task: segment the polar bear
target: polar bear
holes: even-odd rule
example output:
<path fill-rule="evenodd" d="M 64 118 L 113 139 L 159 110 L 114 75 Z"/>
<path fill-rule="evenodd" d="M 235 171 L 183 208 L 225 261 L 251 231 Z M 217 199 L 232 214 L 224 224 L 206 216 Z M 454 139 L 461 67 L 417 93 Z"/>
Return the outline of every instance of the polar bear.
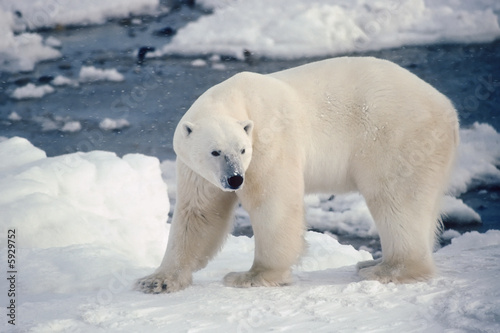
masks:
<path fill-rule="evenodd" d="M 430 278 L 435 270 L 432 255 L 436 232 L 439 227 L 440 200 L 445 189 L 459 139 L 457 113 L 449 100 L 434 88 L 413 74 L 391 62 L 369 57 L 343 57 L 321 61 L 266 75 L 246 72 L 240 73 L 211 88 L 198 98 L 180 121 L 174 134 L 173 143 L 177 158 L 177 200 L 165 256 L 159 268 L 151 275 L 137 281 L 136 288 L 147 293 L 175 292 L 191 285 L 193 272 L 206 266 L 208 262 L 220 249 L 231 227 L 235 205 L 239 202 L 249 213 L 255 237 L 254 263 L 248 272 L 232 272 L 224 277 L 224 284 L 232 287 L 277 286 L 291 284 L 291 267 L 296 264 L 304 250 L 305 216 L 303 198 L 305 193 L 340 193 L 359 191 L 365 198 L 378 230 L 382 248 L 382 259 L 358 263 L 358 272 L 362 278 L 387 282 L 405 283 Z"/>

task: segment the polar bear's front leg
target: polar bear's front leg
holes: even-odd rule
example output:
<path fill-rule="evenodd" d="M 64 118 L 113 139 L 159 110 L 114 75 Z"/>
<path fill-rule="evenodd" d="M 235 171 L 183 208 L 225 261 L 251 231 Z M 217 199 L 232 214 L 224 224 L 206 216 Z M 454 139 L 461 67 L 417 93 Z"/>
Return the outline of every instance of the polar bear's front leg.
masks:
<path fill-rule="evenodd" d="M 234 192 L 223 192 L 193 172 L 178 160 L 177 165 L 177 201 L 171 226 L 167 248 L 160 267 L 152 274 L 136 281 L 136 289 L 148 293 L 167 293 L 181 290 L 189 286 L 192 281 L 192 273 L 206 266 L 208 262 L 220 249 L 228 234 L 237 198 Z"/>
<path fill-rule="evenodd" d="M 199 250 L 206 247 L 209 244 L 201 244 L 200 248 L 195 247 L 199 245 L 199 241 L 203 242 L 202 238 L 194 232 L 196 228 L 190 228 L 189 225 L 193 226 L 199 223 L 197 220 L 189 217 L 176 209 L 170 231 L 167 248 L 161 264 L 154 273 L 136 281 L 136 289 L 145 293 L 151 293 L 155 294 L 162 293 L 168 293 L 181 290 L 189 286 L 192 282 L 192 273 L 197 270 L 203 267 L 208 261 Z"/>
<path fill-rule="evenodd" d="M 259 193 L 255 194 L 259 198 L 259 202 L 254 206 L 245 207 L 249 212 L 254 233 L 255 245 L 255 253 L 254 262 L 249 272 L 233 272 L 226 275 L 224 279 L 224 285 L 234 287 L 277 286 L 291 284 L 291 267 L 298 262 L 304 250 L 304 234 L 305 228 L 303 198 L 303 190 L 298 177 L 290 177 L 274 190 L 268 188 Z M 274 177 L 268 177 L 274 182 L 279 178 L 279 174 Z M 279 194 L 274 191 L 279 188 Z"/>

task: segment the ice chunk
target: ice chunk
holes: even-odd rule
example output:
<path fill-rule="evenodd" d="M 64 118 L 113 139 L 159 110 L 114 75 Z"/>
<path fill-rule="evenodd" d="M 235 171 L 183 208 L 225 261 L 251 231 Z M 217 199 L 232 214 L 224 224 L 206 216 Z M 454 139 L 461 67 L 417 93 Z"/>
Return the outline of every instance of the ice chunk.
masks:
<path fill-rule="evenodd" d="M 79 73 L 79 81 L 84 83 L 88 82 L 103 81 L 113 81 L 118 82 L 124 80 L 124 76 L 115 69 L 99 69 L 92 66 L 83 66 Z"/>
<path fill-rule="evenodd" d="M 37 86 L 31 83 L 28 83 L 28 84 L 22 87 L 16 88 L 13 92 L 11 96 L 15 99 L 41 98 L 47 94 L 53 93 L 55 90 L 52 86 L 48 85 L 45 85 Z"/>

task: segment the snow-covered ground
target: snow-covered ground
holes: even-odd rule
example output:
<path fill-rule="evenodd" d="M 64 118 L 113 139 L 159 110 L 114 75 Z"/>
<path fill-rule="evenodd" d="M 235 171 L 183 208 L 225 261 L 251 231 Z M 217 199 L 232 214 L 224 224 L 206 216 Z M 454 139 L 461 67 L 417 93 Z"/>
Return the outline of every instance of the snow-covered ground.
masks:
<path fill-rule="evenodd" d="M 234 56 L 240 59 L 244 58 L 244 49 L 262 56 L 282 58 L 286 59 L 303 57 L 335 55 L 351 52 L 382 49 L 406 45 L 460 42 L 488 42 L 500 37 L 500 29 L 498 17 L 500 10 L 500 2 L 493 0 L 472 1 L 464 0 L 401 0 L 391 1 L 341 0 L 337 1 L 321 0 L 277 0 L 273 1 L 259 0 L 248 1 L 240 0 L 230 1 L 204 0 L 198 2 L 212 10 L 214 14 L 205 16 L 181 29 L 171 42 L 155 55 L 172 54 L 222 54 Z"/>
<path fill-rule="evenodd" d="M 292 286 L 277 288 L 234 289 L 222 286 L 221 279 L 230 270 L 245 270 L 251 265 L 252 240 L 245 237 L 230 237 L 223 251 L 206 269 L 195 274 L 193 286 L 177 294 L 147 295 L 132 291 L 130 286 L 135 278 L 150 272 L 151 268 L 140 262 L 130 260 L 112 249 L 91 245 L 21 251 L 19 255 L 17 325 L 21 332 L 190 332 L 388 332 L 498 332 L 500 328 L 500 283 L 498 279 L 500 272 L 500 231 L 490 231 L 486 234 L 470 233 L 453 240 L 453 244 L 438 251 L 435 256 L 440 270 L 439 277 L 427 282 L 406 285 L 384 284 L 371 281 L 360 281 L 355 273 L 354 262 L 369 255 L 339 243 L 325 235 L 308 233 L 307 238 L 311 247 L 302 264 L 295 269 L 295 282 Z M 8 324 L 3 324 L 2 330 L 9 329 Z"/>
<path fill-rule="evenodd" d="M 308 252 L 295 269 L 295 281 L 292 286 L 280 288 L 236 289 L 224 287 L 221 282 L 223 275 L 234 270 L 248 270 L 253 257 L 253 238 L 230 236 L 224 249 L 207 268 L 195 274 L 193 287 L 172 295 L 144 295 L 130 289 L 134 280 L 153 271 L 161 261 L 168 234 L 169 197 L 175 197 L 175 164 L 171 161 L 160 163 L 156 158 L 135 154 L 118 157 L 113 153 L 98 151 L 70 154 L 47 158 L 44 152 L 20 137 L 0 141 L 0 230 L 2 267 L 5 272 L 15 269 L 15 281 L 1 279 L 2 305 L 15 300 L 16 327 L 22 332 L 129 332 L 143 330 L 150 332 L 219 331 L 332 331 L 347 332 L 370 331 L 398 332 L 405 331 L 456 332 L 469 331 L 497 332 L 500 328 L 500 257 L 500 231 L 491 230 L 485 234 L 448 232 L 445 237 L 453 238 L 452 244 L 437 251 L 435 256 L 440 272 L 436 278 L 426 282 L 407 285 L 382 284 L 370 281 L 360 281 L 355 272 L 355 263 L 373 257 L 369 252 L 341 244 L 330 234 L 307 232 Z M 488 125 L 476 124 L 471 128 L 462 130 L 459 163 L 454 173 L 451 192 L 456 195 L 473 183 L 500 182 L 500 171 L 493 166 L 500 160 L 500 135 Z M 331 200 L 311 197 L 307 198 L 309 222 L 328 224 L 328 228 L 358 236 L 373 236 L 376 232 L 361 197 L 355 195 L 337 196 Z M 12 234 L 15 229 L 15 266 L 8 268 L 7 236 Z M 467 206 L 450 196 L 453 203 L 447 208 L 453 213 L 468 219 Z M 10 331 L 13 327 L 4 315 L 1 331 Z M 7 291 L 13 288 L 16 296 L 8 296 Z"/>

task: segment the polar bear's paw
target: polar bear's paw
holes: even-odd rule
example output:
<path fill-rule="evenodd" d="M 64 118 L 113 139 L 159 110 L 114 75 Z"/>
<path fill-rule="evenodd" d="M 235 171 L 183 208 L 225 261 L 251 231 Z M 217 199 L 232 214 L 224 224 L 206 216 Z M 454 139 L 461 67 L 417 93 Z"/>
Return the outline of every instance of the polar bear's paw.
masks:
<path fill-rule="evenodd" d="M 358 269 L 358 273 L 364 280 L 376 280 L 382 283 L 409 283 L 427 280 L 433 276 L 434 272 L 433 264 L 426 263 L 428 264 L 420 263 L 416 264 L 406 263 L 392 264 L 386 263 L 379 259 L 380 260 L 367 261 L 358 263 L 357 267 Z"/>
<path fill-rule="evenodd" d="M 155 273 L 140 279 L 135 282 L 135 290 L 141 291 L 145 293 L 154 294 L 175 292 L 184 289 L 190 285 L 192 281 L 191 274 L 185 277 L 181 277 L 176 274 L 171 274 L 160 272 L 155 272 Z"/>
<path fill-rule="evenodd" d="M 288 285 L 291 283 L 290 271 L 264 271 L 256 272 L 251 270 L 247 272 L 232 272 L 228 274 L 224 277 L 224 285 L 231 287 L 245 288 L 252 287 L 272 287 Z"/>

